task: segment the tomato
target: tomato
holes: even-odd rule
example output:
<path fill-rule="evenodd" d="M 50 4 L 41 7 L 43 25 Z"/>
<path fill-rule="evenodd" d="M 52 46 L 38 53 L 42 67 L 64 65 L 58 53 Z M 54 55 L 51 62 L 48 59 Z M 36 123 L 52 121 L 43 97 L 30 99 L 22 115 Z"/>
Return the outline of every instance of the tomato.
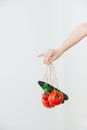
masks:
<path fill-rule="evenodd" d="M 53 92 L 52 90 L 50 94 L 49 92 L 49 101 L 51 105 L 58 105 L 62 103 L 64 99 L 63 93 L 57 90 L 53 90 Z"/>
<path fill-rule="evenodd" d="M 42 100 L 41 98 L 42 103 L 45 107 L 50 108 L 55 107 L 53 106 L 61 104 L 64 100 L 64 98 L 63 93 L 57 90 L 54 90 L 52 91 L 48 94 L 44 94 L 46 93 L 42 94 Z"/>
<path fill-rule="evenodd" d="M 50 101 L 44 101 L 46 100 L 42 99 L 42 104 L 46 107 L 51 108 L 51 106 L 49 102 Z"/>
<path fill-rule="evenodd" d="M 55 105 L 50 104 L 49 99 L 49 94 L 43 94 L 42 97 L 41 101 L 44 106 L 48 108 L 50 108 L 54 106 Z"/>
<path fill-rule="evenodd" d="M 47 100 L 48 100 L 49 94 L 42 94 L 42 99 Z"/>

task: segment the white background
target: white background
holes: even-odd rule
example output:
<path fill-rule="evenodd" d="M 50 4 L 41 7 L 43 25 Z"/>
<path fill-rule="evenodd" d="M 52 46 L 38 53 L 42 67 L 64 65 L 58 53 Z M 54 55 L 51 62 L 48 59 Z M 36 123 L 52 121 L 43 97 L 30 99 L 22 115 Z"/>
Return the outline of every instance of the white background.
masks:
<path fill-rule="evenodd" d="M 7 0 L 1 0 L 0 3 L 0 130 L 44 130 L 73 130 L 82 129 L 83 130 L 84 124 L 87 124 L 86 117 L 87 119 L 87 101 L 86 103 L 87 95 L 87 63 L 86 57 L 87 55 L 87 39 L 82 40 L 79 44 L 73 47 L 64 54 L 55 62 L 56 71 L 61 89 L 62 90 L 69 94 L 70 99 L 63 105 L 61 105 L 52 109 L 47 109 L 41 105 L 41 94 L 42 92 L 40 88 L 37 83 L 38 80 L 43 79 L 44 74 L 46 69 L 46 65 L 44 65 L 42 59 L 36 57 L 38 54 L 47 50 L 50 48 L 57 48 L 76 26 L 82 22 L 87 21 L 86 15 L 87 9 L 87 4 L 86 0 L 72 0 L 74 1 L 66 0 L 68 1 L 60 0 L 31 0 L 33 1 L 27 0 L 17 0 L 13 1 Z"/>
<path fill-rule="evenodd" d="M 65 76 L 63 82 L 65 82 L 66 83 L 62 86 L 66 86 L 66 88 L 69 93 L 70 97 L 70 101 L 67 106 L 67 111 L 65 108 L 65 126 L 64 130 L 78 130 L 76 129 L 83 130 L 87 130 L 87 101 L 86 103 L 87 95 L 87 38 L 86 38 L 81 41 L 77 45 L 73 47 L 64 54 L 64 57 L 60 57 L 63 58 L 63 67 L 64 71 L 63 72 Z M 63 28 L 62 35 L 64 39 L 77 27 L 80 23 L 87 22 L 87 1 L 83 0 L 70 1 L 68 0 L 67 1 L 63 1 Z"/>

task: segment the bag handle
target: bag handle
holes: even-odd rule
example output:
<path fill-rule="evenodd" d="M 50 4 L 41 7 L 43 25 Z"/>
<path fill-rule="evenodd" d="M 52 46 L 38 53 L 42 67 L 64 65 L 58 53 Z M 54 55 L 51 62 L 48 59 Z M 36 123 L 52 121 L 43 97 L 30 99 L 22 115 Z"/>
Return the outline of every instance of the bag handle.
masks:
<path fill-rule="evenodd" d="M 48 83 L 55 87 L 58 87 L 59 89 L 58 81 L 56 75 L 55 68 L 53 62 L 51 62 L 48 66 L 47 64 L 47 69 L 45 75 L 43 79 L 43 81 Z"/>

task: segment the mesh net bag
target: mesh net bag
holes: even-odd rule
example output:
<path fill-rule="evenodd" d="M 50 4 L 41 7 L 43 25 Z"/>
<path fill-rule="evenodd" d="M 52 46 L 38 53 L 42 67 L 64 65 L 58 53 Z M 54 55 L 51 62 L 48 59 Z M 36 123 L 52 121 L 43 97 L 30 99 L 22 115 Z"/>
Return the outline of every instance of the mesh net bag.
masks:
<path fill-rule="evenodd" d="M 55 68 L 53 62 L 51 62 L 48 66 L 47 64 L 47 69 L 43 79 L 43 81 L 38 81 L 38 83 L 41 87 L 43 89 L 42 100 L 41 100 L 43 105 L 46 107 L 51 108 L 57 105 L 63 104 L 65 101 L 66 100 L 68 100 L 68 95 L 61 91 L 59 88 L 58 80 L 56 75 Z"/>

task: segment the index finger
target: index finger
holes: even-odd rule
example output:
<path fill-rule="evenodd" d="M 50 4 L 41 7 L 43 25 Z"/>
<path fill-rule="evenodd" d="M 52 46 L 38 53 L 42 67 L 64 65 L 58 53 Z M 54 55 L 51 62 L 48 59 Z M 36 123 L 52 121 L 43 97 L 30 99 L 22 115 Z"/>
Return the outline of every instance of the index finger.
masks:
<path fill-rule="evenodd" d="M 44 56 L 44 53 L 40 54 L 36 57 L 40 57 Z"/>

